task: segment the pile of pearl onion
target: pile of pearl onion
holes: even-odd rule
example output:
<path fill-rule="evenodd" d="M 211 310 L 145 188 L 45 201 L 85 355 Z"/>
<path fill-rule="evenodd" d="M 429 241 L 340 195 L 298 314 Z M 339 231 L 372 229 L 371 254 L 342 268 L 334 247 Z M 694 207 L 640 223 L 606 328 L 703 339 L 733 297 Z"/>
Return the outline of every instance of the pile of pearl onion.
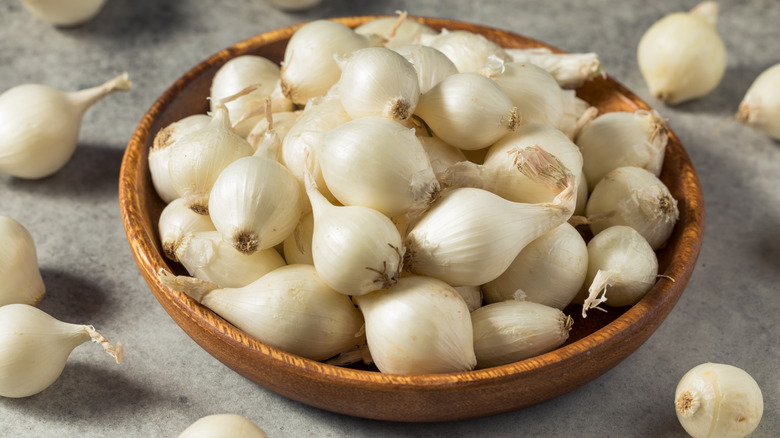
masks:
<path fill-rule="evenodd" d="M 585 239 L 566 221 L 574 214 L 586 214 L 594 235 L 613 225 L 638 226 L 632 219 L 615 222 L 614 206 L 585 205 L 589 190 L 605 192 L 587 184 L 577 132 L 585 145 L 609 118 L 593 120 L 595 109 L 579 103 L 575 112 L 566 106 L 571 99 L 551 72 L 529 63 L 517 64 L 507 52 L 484 39 L 460 31 L 438 33 L 421 25 L 395 42 L 386 36 L 402 27 L 377 35 L 364 26 L 361 34 L 331 21 L 317 20 L 301 27 L 290 40 L 279 76 L 280 90 L 263 92 L 296 105 L 267 109 L 266 119 L 238 130 L 231 114 L 231 95 L 215 101 L 210 123 L 200 118 L 166 134 L 170 150 L 167 166 L 152 165 L 152 180 L 166 202 L 180 204 L 178 216 L 160 225 L 167 257 L 183 263 L 194 280 L 161 272 L 163 283 L 188 295 L 262 341 L 316 360 L 367 350 L 380 371 L 412 374 L 465 371 L 478 366 L 496 366 L 550 351 L 566 341 L 572 320 L 561 312 L 586 285 L 588 258 Z M 258 327 L 250 310 L 235 311 L 237 303 L 249 300 L 287 300 L 268 283 L 299 275 L 304 266 L 316 289 L 345 296 L 357 305 L 340 330 L 349 339 L 314 353 L 301 340 L 323 333 L 297 333 L 288 341 L 279 330 L 291 330 L 289 323 Z M 495 337 L 490 328 L 505 315 L 524 315 L 517 330 L 544 330 L 547 341 L 532 348 L 530 340 Z M 532 269 L 533 263 L 549 263 L 566 280 L 558 283 L 555 297 L 545 295 L 540 278 L 522 283 L 507 272 Z M 675 200 L 662 188 L 674 210 L 652 242 L 655 249 L 664 243 L 677 219 Z M 186 166 L 173 161 L 191 151 L 215 158 L 187 174 Z M 230 262 L 260 251 L 283 251 L 284 259 L 266 256 L 255 265 Z M 288 193 L 273 200 L 258 189 L 274 171 L 275 191 Z M 648 166 L 655 183 L 663 153 L 656 152 Z M 412 347 L 402 339 L 422 337 L 430 348 Z M 525 192 L 505 191 L 506 180 L 523 184 Z M 288 294 L 311 294 L 300 285 L 290 282 Z M 278 113 L 287 121 L 277 134 L 273 124 Z M 211 139 L 219 136 L 230 139 L 221 151 Z M 262 151 L 270 137 L 281 150 Z M 666 147 L 666 135 L 657 135 L 656 150 Z M 236 266 L 251 266 L 249 275 L 237 275 Z M 564 243 L 567 250 L 551 252 L 544 249 Z M 580 122 L 575 130 L 560 131 L 573 120 Z M 481 308 L 483 288 L 492 307 Z M 455 43 L 474 44 L 459 53 Z M 644 125 L 638 125 L 634 137 L 645 135 Z M 666 132 L 651 123 L 651 135 Z M 263 111 L 243 108 L 254 117 Z M 324 49 L 310 54 L 311 45 Z"/>

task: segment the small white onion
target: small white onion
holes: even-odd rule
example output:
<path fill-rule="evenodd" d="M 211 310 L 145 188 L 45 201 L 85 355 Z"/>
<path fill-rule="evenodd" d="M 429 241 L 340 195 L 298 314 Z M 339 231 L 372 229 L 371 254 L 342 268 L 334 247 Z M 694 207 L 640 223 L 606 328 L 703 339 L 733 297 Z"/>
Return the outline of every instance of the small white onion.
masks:
<path fill-rule="evenodd" d="M 99 344 L 120 364 L 123 359 L 123 348 L 118 342 L 114 348 L 93 326 L 65 323 L 37 308 L 26 304 L 13 303 L 0 306 L 0 396 L 14 398 L 28 397 L 44 390 L 54 383 L 62 372 L 73 349 L 88 341 Z"/>
<path fill-rule="evenodd" d="M 756 429 L 763 415 L 763 395 L 757 382 L 745 371 L 732 365 L 713 363 L 704 363 L 689 370 L 680 380 L 675 391 L 675 407 L 678 419 L 686 432 L 694 438 L 742 438 L 748 436 Z"/>
<path fill-rule="evenodd" d="M 190 275 L 196 278 L 214 283 L 222 287 L 242 287 L 256 280 L 272 270 L 285 265 L 285 261 L 274 248 L 270 248 L 257 251 L 250 255 L 239 252 L 216 231 L 201 231 L 190 233 L 183 236 L 175 251 L 176 258 L 185 268 Z"/>
<path fill-rule="evenodd" d="M 579 177 L 582 171 L 583 161 L 579 148 L 557 129 L 547 125 L 537 124 L 521 125 L 515 132 L 500 139 L 489 148 L 482 165 L 486 173 L 483 187 L 509 200 L 516 202 L 534 203 L 551 202 L 555 196 L 549 189 L 542 180 L 535 180 L 514 169 L 514 155 L 510 152 L 514 149 L 523 149 L 536 145 L 552 155 L 572 174 L 576 187 L 581 184 Z"/>
<path fill-rule="evenodd" d="M 367 37 L 354 32 L 351 28 L 334 21 L 321 19 L 309 22 L 296 30 L 290 39 L 286 47 L 281 72 L 281 86 L 283 94 L 296 104 L 303 105 L 311 98 L 325 95 L 330 88 L 338 81 L 341 74 L 341 70 L 333 55 L 346 55 L 356 50 L 371 46 L 371 40 Z"/>
<path fill-rule="evenodd" d="M 421 374 L 468 371 L 476 365 L 473 342 L 473 331 L 469 310 L 461 295 L 451 286 L 436 279 L 420 276 L 402 277 L 394 287 L 354 298 L 365 318 L 366 337 L 372 359 L 382 373 Z"/>
<path fill-rule="evenodd" d="M 208 115 L 202 114 L 195 114 L 183 118 L 166 126 L 155 135 L 153 143 L 148 154 L 149 168 L 153 185 L 158 195 L 165 203 L 169 203 L 179 196 L 173 186 L 170 175 L 169 167 L 172 145 L 185 135 L 206 126 L 211 119 Z"/>
<path fill-rule="evenodd" d="M 538 146 L 560 161 L 573 176 L 576 189 L 576 201 L 575 214 L 584 214 L 587 198 L 587 186 L 582 172 L 583 160 L 580 150 L 567 136 L 557 129 L 547 125 L 535 124 L 521 125 L 516 131 L 505 136 L 488 148 L 481 165 L 471 161 L 457 163 L 449 167 L 440 178 L 444 186 L 467 186 L 483 188 L 513 202 L 538 203 L 552 201 L 555 196 L 543 181 L 532 179 L 515 169 L 515 156 L 511 151 L 534 146 Z"/>
<path fill-rule="evenodd" d="M 606 77 L 605 73 L 597 53 L 555 53 L 547 48 L 534 48 L 526 49 L 508 48 L 504 50 L 512 57 L 513 62 L 530 63 L 544 69 L 550 73 L 562 87 L 569 89 L 576 88 L 584 83 L 597 77 Z"/>
<path fill-rule="evenodd" d="M 236 134 L 231 127 L 227 110 L 224 106 L 219 106 L 208 124 L 183 136 L 170 147 L 169 170 L 172 185 L 178 196 L 184 198 L 187 206 L 200 214 L 208 214 L 208 197 L 214 182 L 225 167 L 239 158 L 252 155 L 254 151 L 253 147 L 243 138 Z"/>
<path fill-rule="evenodd" d="M 339 82 L 339 92 L 343 108 L 351 118 L 374 116 L 385 117 L 399 121 L 404 121 L 412 115 L 420 96 L 420 89 L 417 74 L 412 64 L 404 57 L 390 49 L 379 47 L 369 47 L 353 52 L 341 60 L 342 73 Z"/>
<path fill-rule="evenodd" d="M 720 82 L 725 72 L 727 63 L 725 46 L 716 28 L 719 5 L 712 1 L 705 1 L 690 11 L 670 14 L 656 22 L 641 36 L 637 51 L 639 67 L 651 94 L 664 103 L 672 105 L 704 96 L 713 90 Z"/>
<path fill-rule="evenodd" d="M 618 168 L 607 174 L 594 188 L 587 202 L 586 213 L 590 221 L 590 229 L 595 235 L 609 227 L 616 225 L 627 225 L 637 230 L 648 242 L 654 250 L 663 247 L 670 236 L 679 217 L 677 202 L 663 182 L 649 171 L 636 167 L 627 166 Z"/>
<path fill-rule="evenodd" d="M 406 261 L 407 268 L 413 273 L 435 277 L 457 286 L 479 285 L 495 279 L 505 270 L 524 247 L 536 238 L 567 221 L 575 208 L 574 185 L 571 175 L 566 173 L 550 154 L 536 148 L 520 152 L 523 171 L 535 172 L 542 168 L 559 176 L 550 176 L 558 194 L 552 203 L 531 204 L 511 202 L 486 190 L 466 187 L 453 189 L 443 194 L 411 229 L 406 238 L 409 255 Z"/>
<path fill-rule="evenodd" d="M 34 306 L 38 304 L 45 294 L 45 286 L 39 268 L 36 247 L 32 236 L 25 226 L 14 219 L 6 216 L 0 216 L 0 275 L 0 306 L 12 303 L 28 304 Z"/>
<path fill-rule="evenodd" d="M 589 187 L 593 187 L 609 172 L 619 167 L 628 166 L 640 167 L 658 176 L 662 167 L 668 140 L 668 130 L 663 120 L 656 111 L 639 110 L 633 113 L 619 111 L 602 114 L 583 127 L 575 141 L 581 150 L 583 158 L 583 168 Z"/>
<path fill-rule="evenodd" d="M 380 289 L 385 289 L 395 284 L 400 276 L 404 251 L 401 236 L 396 226 L 388 217 L 373 209 L 361 206 L 334 206 L 319 192 L 310 171 L 306 175 L 306 186 L 314 217 L 314 227 L 312 241 L 312 255 L 317 272 L 325 283 L 337 291 L 347 295 L 359 296 Z"/>
<path fill-rule="evenodd" d="M 348 296 L 335 292 L 321 280 L 312 265 L 287 265 L 274 270 L 245 286 L 238 288 L 219 288 L 216 284 L 182 276 L 175 276 L 162 269 L 159 274 L 161 282 L 169 288 L 184 293 L 213 311 L 249 335 L 271 346 L 314 360 L 324 360 L 353 348 L 358 342 L 357 335 L 363 323 L 363 318 Z"/>
<path fill-rule="evenodd" d="M 428 91 L 446 77 L 459 72 L 456 67 L 449 58 L 440 51 L 431 47 L 416 44 L 402 46 L 395 48 L 395 51 L 405 57 L 412 65 L 416 72 L 418 80 L 420 93 L 424 93 Z"/>
<path fill-rule="evenodd" d="M 588 268 L 583 290 L 575 297 L 575 301 L 584 303 L 582 313 L 584 318 L 589 309 L 596 307 L 603 302 L 612 307 L 630 306 L 637 303 L 655 284 L 658 271 L 658 263 L 656 254 L 644 238 L 631 227 L 617 225 L 606 229 L 592 238 L 588 243 Z"/>
<path fill-rule="evenodd" d="M 439 185 L 425 152 L 414 131 L 390 119 L 379 117 L 363 117 L 345 123 L 325 133 L 316 150 L 317 158 L 326 184 L 331 193 L 344 205 L 358 205 L 372 208 L 390 217 L 403 214 L 410 210 L 423 210 L 438 196 Z"/>
<path fill-rule="evenodd" d="M 87 110 L 105 97 L 117 91 L 128 91 L 132 85 L 126 72 L 98 86 L 71 92 L 65 92 L 45 84 L 24 84 L 15 86 L 0 93 L 0 173 L 5 173 L 19 178 L 38 179 L 54 174 L 67 164 L 77 147 L 82 120 Z"/>
<path fill-rule="evenodd" d="M 780 62 L 761 73 L 750 86 L 741 102 L 736 116 L 739 121 L 747 125 L 766 133 L 773 138 L 780 140 Z"/>
<path fill-rule="evenodd" d="M 484 368 L 503 365 L 533 357 L 554 350 L 568 339 L 573 320 L 558 309 L 533 302 L 510 300 L 497 303 L 488 304 L 474 311 L 471 315 L 474 334 L 474 347 L 478 368 Z"/>
<path fill-rule="evenodd" d="M 177 198 L 165 206 L 160 215 L 158 222 L 158 230 L 164 254 L 170 259 L 174 261 L 178 261 L 176 254 L 177 249 L 181 244 L 182 240 L 187 234 L 205 231 L 216 231 L 209 215 L 204 215 L 196 213 L 187 207 L 183 198 Z"/>
<path fill-rule="evenodd" d="M 564 100 L 563 91 L 553 76 L 542 68 L 529 63 L 505 62 L 497 58 L 490 58 L 487 65 L 479 72 L 495 81 L 506 93 L 523 117 L 525 123 L 539 123 L 556 127 L 560 125 L 564 114 Z"/>
<path fill-rule="evenodd" d="M 237 159 L 225 167 L 213 184 L 209 197 L 208 204 L 211 219 L 219 233 L 238 250 L 246 254 L 272 247 L 284 241 L 292 232 L 301 216 L 302 210 L 300 198 L 301 193 L 295 177 L 289 169 L 273 159 L 257 156 L 251 156 Z"/>
<path fill-rule="evenodd" d="M 487 147 L 505 135 L 517 129 L 522 122 L 522 116 L 504 91 L 492 80 L 476 73 L 458 73 L 447 77 L 420 97 L 415 114 L 423 119 L 433 132 L 447 143 L 464 150 L 475 150 Z"/>
<path fill-rule="evenodd" d="M 273 112 L 288 111 L 293 109 L 294 104 L 281 93 L 280 82 L 281 68 L 275 63 L 263 57 L 254 55 L 242 55 L 230 59 L 218 69 L 212 81 L 210 91 L 210 98 L 211 112 L 215 111 L 217 104 L 224 103 L 229 112 L 231 123 L 237 133 L 243 137 L 247 136 L 255 124 L 264 117 L 264 103 L 267 98 L 271 97 Z M 249 87 L 257 87 L 245 94 L 241 93 Z M 244 95 L 235 96 L 240 93 Z"/>
<path fill-rule="evenodd" d="M 234 414 L 216 414 L 203 417 L 199 419 L 186 428 L 177 438 L 267 438 L 266 434 L 263 430 L 250 420 L 242 416 Z"/>
<path fill-rule="evenodd" d="M 570 224 L 564 223 L 539 237 L 523 248 L 504 273 L 494 280 L 484 284 L 482 288 L 486 302 L 491 303 L 521 298 L 525 300 L 560 309 L 566 307 L 578 293 L 584 284 L 588 268 L 588 252 L 586 243 L 580 233 Z"/>

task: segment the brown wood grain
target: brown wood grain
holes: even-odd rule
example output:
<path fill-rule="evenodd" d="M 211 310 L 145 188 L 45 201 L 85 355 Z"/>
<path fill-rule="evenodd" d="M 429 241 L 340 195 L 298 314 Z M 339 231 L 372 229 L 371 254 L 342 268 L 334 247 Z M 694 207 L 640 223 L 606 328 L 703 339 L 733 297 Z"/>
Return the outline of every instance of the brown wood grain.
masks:
<path fill-rule="evenodd" d="M 576 319 L 570 340 L 563 346 L 547 354 L 503 366 L 458 373 L 430 375 L 393 375 L 365 369 L 332 366 L 290 354 L 253 339 L 185 295 L 162 286 L 156 274 L 162 267 L 184 274 L 183 267 L 168 261 L 163 255 L 156 224 L 164 204 L 154 192 L 148 167 L 148 151 L 157 130 L 190 114 L 207 112 L 210 82 L 217 69 L 229 59 L 242 54 L 260 55 L 277 62 L 282 60 L 286 43 L 298 25 L 258 35 L 219 52 L 187 72 L 164 92 L 144 116 L 129 141 L 121 167 L 119 193 L 122 216 L 129 243 L 139 268 L 150 289 L 165 310 L 186 333 L 213 356 L 252 381 L 292 399 L 330 411 L 361 417 L 398 421 L 431 422 L 481 417 L 523 408 L 564 394 L 594 379 L 618 364 L 646 341 L 674 307 L 689 280 L 701 247 L 704 223 L 704 205 L 699 181 L 690 159 L 676 135 L 671 130 L 661 178 L 679 203 L 680 218 L 668 243 L 658 254 L 661 273 L 676 281 L 661 279 L 639 303 L 631 307 L 592 313 L 583 321 L 576 305 L 565 310 Z M 590 81 L 578 89 L 578 95 L 603 111 L 632 111 L 649 106 L 611 77 Z M 550 47 L 538 41 L 506 31 L 467 23 L 431 18 L 415 18 L 436 29 L 463 29 L 477 32 L 505 47 Z M 353 27 L 377 17 L 346 17 L 334 19 Z"/>

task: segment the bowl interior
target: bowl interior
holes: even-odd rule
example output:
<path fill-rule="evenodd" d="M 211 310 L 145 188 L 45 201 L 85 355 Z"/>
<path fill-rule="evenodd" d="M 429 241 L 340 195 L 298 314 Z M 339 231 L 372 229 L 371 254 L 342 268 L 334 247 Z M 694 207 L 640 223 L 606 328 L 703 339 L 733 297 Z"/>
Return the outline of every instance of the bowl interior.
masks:
<path fill-rule="evenodd" d="M 563 346 L 549 353 L 508 365 L 459 373 L 428 375 L 386 375 L 366 366 L 335 367 L 287 353 L 253 339 L 185 295 L 162 286 L 156 275 L 162 267 L 186 275 L 184 268 L 163 256 L 156 222 L 165 204 L 154 192 L 148 166 L 148 151 L 158 130 L 188 115 L 207 112 L 211 79 L 222 64 L 235 56 L 246 54 L 260 55 L 278 63 L 283 59 L 286 42 L 299 25 L 260 34 L 220 51 L 187 72 L 163 93 L 143 117 L 128 144 L 120 173 L 120 205 L 127 236 L 139 268 L 156 298 L 182 329 L 211 354 L 244 376 L 285 396 L 332 411 L 363 417 L 402 421 L 437 421 L 479 417 L 521 408 L 555 397 L 578 387 L 604 373 L 629 355 L 647 339 L 669 313 L 681 295 L 692 272 L 701 244 L 704 219 L 701 189 L 693 165 L 676 135 L 671 130 L 661 178 L 678 201 L 680 218 L 666 246 L 658 252 L 659 272 L 664 275 L 644 298 L 633 307 L 609 308 L 608 312 L 591 312 L 587 319 L 580 318 L 580 306 L 571 306 L 563 311 L 575 319 L 570 338 Z M 632 111 L 651 108 L 622 85 L 608 77 L 592 80 L 577 89 L 577 95 L 597 107 L 601 113 L 615 111 Z M 414 18 L 436 29 L 461 29 L 477 32 L 505 47 L 529 48 L 544 47 L 559 51 L 538 41 L 505 31 L 467 23 L 433 18 Z M 376 17 L 344 17 L 336 20 L 352 28 Z"/>

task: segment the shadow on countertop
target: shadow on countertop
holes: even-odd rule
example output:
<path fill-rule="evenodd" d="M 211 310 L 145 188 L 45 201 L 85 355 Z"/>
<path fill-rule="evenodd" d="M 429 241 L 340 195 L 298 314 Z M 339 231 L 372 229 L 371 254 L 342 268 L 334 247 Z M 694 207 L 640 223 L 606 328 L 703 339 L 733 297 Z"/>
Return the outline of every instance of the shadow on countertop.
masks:
<path fill-rule="evenodd" d="M 46 289 L 46 293 L 37 307 L 59 320 L 66 322 L 78 324 L 91 324 L 100 325 L 100 321 L 95 318 L 106 319 L 107 315 L 103 315 L 107 302 L 107 296 L 103 289 L 93 281 L 64 271 L 45 268 L 41 268 L 41 273 Z"/>
<path fill-rule="evenodd" d="M 51 176 L 40 179 L 32 180 L 3 176 L 7 180 L 5 184 L 12 190 L 21 192 L 32 193 L 47 197 L 66 197 L 76 202 L 86 202 L 91 205 L 110 199 L 118 197 L 118 189 L 119 173 L 124 150 L 106 145 L 88 144 L 79 144 L 70 160 L 57 172 Z"/>
<path fill-rule="evenodd" d="M 69 360 L 58 379 L 50 386 L 41 392 L 30 397 L 14 399 L 0 398 L 0 409 L 17 412 L 23 416 L 29 416 L 36 422 L 71 424 L 80 422 L 85 424 L 102 421 L 101 418 L 108 418 L 120 414 L 131 416 L 146 410 L 150 411 L 163 405 L 177 402 L 175 396 L 165 396 L 145 386 L 142 382 L 128 377 L 128 373 L 121 369 L 125 364 L 116 365 L 112 358 L 102 352 L 99 346 L 86 344 L 77 348 L 93 347 L 95 355 L 90 355 L 90 363 Z"/>

